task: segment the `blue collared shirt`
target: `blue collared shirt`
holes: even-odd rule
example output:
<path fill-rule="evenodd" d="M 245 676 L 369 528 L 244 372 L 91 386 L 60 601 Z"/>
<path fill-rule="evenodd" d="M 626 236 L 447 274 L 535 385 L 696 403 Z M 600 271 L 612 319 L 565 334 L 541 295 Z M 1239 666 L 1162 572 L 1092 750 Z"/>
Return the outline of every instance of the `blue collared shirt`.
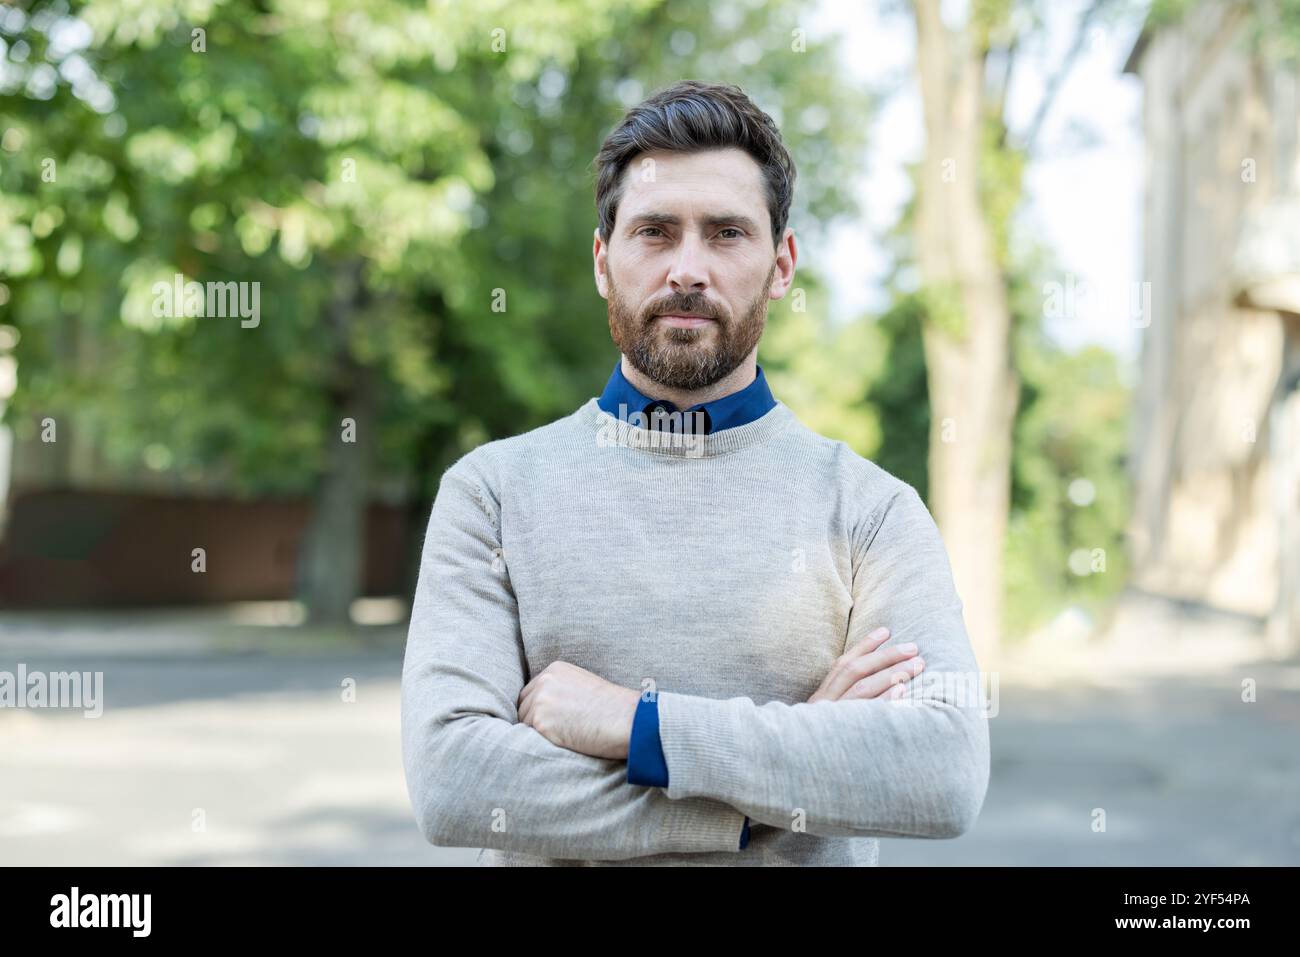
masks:
<path fill-rule="evenodd" d="M 705 434 L 717 432 L 743 425 L 762 417 L 775 406 L 776 402 L 768 385 L 761 366 L 757 366 L 755 380 L 741 390 L 711 401 L 694 405 L 682 411 L 685 419 L 690 413 L 700 412 L 705 423 Z M 631 413 L 643 413 L 649 418 L 657 407 L 669 412 L 678 411 L 673 403 L 667 400 L 655 400 L 643 394 L 622 374 L 621 362 L 616 365 L 598 402 L 601 409 L 619 419 Z"/>
<path fill-rule="evenodd" d="M 668 787 L 668 770 L 659 732 L 658 697 L 652 694 L 648 699 L 643 695 L 636 709 L 629 743 L 627 781 L 634 785 Z M 753 422 L 769 412 L 776 404 L 761 367 L 757 366 L 755 380 L 743 389 L 710 402 L 695 404 L 682 412 L 689 414 L 699 412 L 705 435 Z M 601 409 L 619 419 L 634 413 L 642 413 L 649 419 L 657 408 L 670 412 L 678 411 L 672 402 L 650 399 L 633 386 L 621 372 L 621 360 L 616 365 L 598 402 Z M 749 820 L 746 816 L 738 848 L 746 849 L 750 835 Z M 683 416 L 688 423 L 697 420 Z"/>

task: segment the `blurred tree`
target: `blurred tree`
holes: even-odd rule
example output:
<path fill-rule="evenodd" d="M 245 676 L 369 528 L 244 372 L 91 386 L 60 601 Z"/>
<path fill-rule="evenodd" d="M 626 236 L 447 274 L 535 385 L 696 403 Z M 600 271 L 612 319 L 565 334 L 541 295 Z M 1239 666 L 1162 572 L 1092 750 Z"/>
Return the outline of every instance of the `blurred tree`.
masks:
<path fill-rule="evenodd" d="M 1131 389 L 1122 377 L 1119 357 L 1095 345 L 1071 353 L 1052 342 L 1045 333 L 1042 302 L 1046 283 L 1060 275 L 1049 250 L 1024 236 L 1007 272 L 1008 304 L 1012 314 L 1014 366 L 1022 385 L 1014 426 L 1008 532 L 1003 554 L 1004 569 L 1002 623 L 1006 636 L 1022 636 L 1044 624 L 1068 605 L 1096 614 L 1125 586 L 1126 566 L 1123 539 L 1131 498 L 1125 459 Z M 927 486 L 930 403 L 921 327 L 926 307 L 923 294 L 907 290 L 903 279 L 908 266 L 902 242 L 910 233 L 916 204 L 912 201 L 889 237 L 899 256 L 890 284 L 895 301 L 878 322 L 886 341 L 885 373 L 873 382 L 865 400 L 879 414 L 883 429 L 876 462 L 920 489 Z"/>
<path fill-rule="evenodd" d="M 447 400 L 453 375 L 436 349 L 452 316 L 426 313 L 431 305 L 465 300 L 475 266 L 460 251 L 476 195 L 491 189 L 494 175 L 476 114 L 477 82 L 491 76 L 496 92 L 535 80 L 546 64 L 571 62 L 577 47 L 610 28 L 604 0 L 541 4 L 365 3 L 141 2 L 48 3 L 6 13 L 5 125 L 20 142 L 5 172 L 4 230 L 21 249 L 3 260 L 21 335 L 19 412 L 45 399 L 78 411 L 104 399 L 93 419 L 111 433 L 106 447 L 126 459 L 153 451 L 154 466 L 226 467 L 232 480 L 250 490 L 311 488 L 315 505 L 299 563 L 300 593 L 315 619 L 343 621 L 360 585 L 364 509 L 377 453 L 403 450 L 407 438 L 498 396 L 463 392 L 460 410 Z M 263 322 L 194 317 L 175 304 L 159 309 L 159 295 L 178 273 L 184 280 L 244 282 L 262 291 Z M 115 314 L 101 352 L 74 382 L 61 343 Z"/>
<path fill-rule="evenodd" d="M 602 383 L 615 356 L 588 256 L 595 219 L 589 163 L 609 125 L 645 93 L 685 75 L 740 83 L 782 123 L 801 170 L 796 226 L 809 231 L 850 205 L 843 186 L 860 157 L 864 125 L 831 122 L 838 115 L 863 116 L 870 103 L 842 86 L 830 47 L 803 38 L 798 4 L 611 3 L 606 0 L 477 3 L 325 0 L 312 4 L 249 0 L 55 0 L 0 9 L 0 147 L 0 270 L 6 286 L 5 320 L 18 328 L 19 391 L 7 414 L 20 432 L 52 412 L 95 434 L 98 450 L 113 467 L 174 475 L 182 488 L 234 487 L 248 494 L 311 492 L 315 506 L 299 563 L 300 592 L 315 620 L 343 621 L 360 587 L 364 506 L 378 476 L 408 502 L 416 549 L 442 466 L 485 439 L 518 432 L 569 411 Z M 260 291 L 260 322 L 188 315 L 178 307 L 159 308 L 161 289 L 179 274 L 186 281 L 243 283 Z M 803 265 L 805 293 L 817 284 Z"/>
<path fill-rule="evenodd" d="M 1028 128 L 1016 135 L 1010 128 L 1004 110 L 1016 57 L 1027 32 L 1038 28 L 1037 19 L 1012 0 L 983 0 L 969 4 L 959 25 L 944 23 L 939 0 L 912 0 L 917 37 L 917 72 L 923 104 L 927 146 L 918 172 L 913 254 L 921 274 L 922 334 L 931 411 L 929 451 L 929 503 L 947 541 L 973 640 L 981 661 L 994 662 L 1002 632 L 1003 558 L 1010 501 L 1013 429 L 1020 386 L 1013 359 L 1012 312 L 1008 297 L 1010 219 L 1020 200 L 1022 170 L 1054 96 L 1106 0 L 1094 0 L 1080 18 L 1070 50 L 1049 80 Z"/>
<path fill-rule="evenodd" d="M 1015 366 L 1022 385 L 1014 428 L 1010 515 L 1004 552 L 1005 584 L 1004 624 L 1009 634 L 1022 635 L 1044 624 L 1068 605 L 1098 617 L 1107 601 L 1121 592 L 1128 578 L 1124 536 L 1132 499 L 1126 460 L 1132 393 L 1116 354 L 1094 344 L 1071 352 L 1055 344 L 1044 332 L 1043 295 L 1059 273 L 1047 250 L 1030 248 L 1017 255 L 1008 274 L 1009 305 L 1012 310 Z"/>

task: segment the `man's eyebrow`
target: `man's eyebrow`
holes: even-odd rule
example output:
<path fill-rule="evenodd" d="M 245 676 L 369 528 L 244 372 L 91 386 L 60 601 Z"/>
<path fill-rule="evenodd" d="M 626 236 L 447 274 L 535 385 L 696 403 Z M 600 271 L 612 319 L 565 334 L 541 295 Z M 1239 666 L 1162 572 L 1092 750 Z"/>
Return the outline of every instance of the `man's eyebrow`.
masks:
<path fill-rule="evenodd" d="M 702 218 L 706 227 L 725 225 L 734 225 L 752 233 L 758 231 L 758 227 L 752 218 L 742 214 L 734 213 L 711 214 Z M 680 226 L 682 221 L 678 216 L 668 213 L 646 212 L 632 216 L 629 221 L 629 227 L 649 224 L 653 225 Z"/>

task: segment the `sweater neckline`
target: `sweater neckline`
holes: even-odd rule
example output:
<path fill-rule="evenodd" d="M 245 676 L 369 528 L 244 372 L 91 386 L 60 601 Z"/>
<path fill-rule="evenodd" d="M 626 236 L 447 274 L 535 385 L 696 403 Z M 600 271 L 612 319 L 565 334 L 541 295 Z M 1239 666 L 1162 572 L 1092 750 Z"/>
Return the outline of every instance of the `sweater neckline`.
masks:
<path fill-rule="evenodd" d="M 595 434 L 598 444 L 604 447 L 618 445 L 645 454 L 673 458 L 709 458 L 736 452 L 764 443 L 795 421 L 794 413 L 780 400 L 762 416 L 743 425 L 704 435 L 684 436 L 638 427 L 601 409 L 597 397 L 592 397 L 574 413 L 580 422 Z"/>

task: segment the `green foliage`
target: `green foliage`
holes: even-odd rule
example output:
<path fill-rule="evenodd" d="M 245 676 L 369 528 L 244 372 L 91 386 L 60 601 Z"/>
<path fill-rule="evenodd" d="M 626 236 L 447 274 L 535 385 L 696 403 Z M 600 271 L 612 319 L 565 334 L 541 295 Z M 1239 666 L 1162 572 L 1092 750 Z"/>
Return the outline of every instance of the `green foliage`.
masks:
<path fill-rule="evenodd" d="M 872 98 L 845 86 L 829 46 L 798 46 L 799 3 L 580 0 L 450 2 L 190 0 L 57 0 L 10 8 L 0 16 L 4 71 L 0 79 L 0 269 L 8 296 L 0 322 L 18 328 L 19 387 L 6 416 L 22 436 L 44 415 L 68 413 L 122 477 L 144 468 L 174 475 L 181 485 L 215 481 L 253 495 L 310 490 L 337 435 L 336 398 L 363 377 L 372 385 L 378 474 L 397 481 L 411 500 L 427 498 L 447 462 L 477 444 L 555 419 L 598 391 L 617 356 L 590 270 L 594 208 L 590 162 L 610 126 L 639 98 L 684 76 L 739 83 L 779 122 L 800 171 L 791 221 L 802 243 L 855 205 L 845 186 L 862 161 Z M 1025 398 L 1017 421 L 1012 523 L 1008 551 L 1008 620 L 1027 628 L 1067 600 L 1094 600 L 1121 579 L 1123 390 L 1104 354 L 1061 355 L 1037 336 L 1041 307 L 1009 240 L 1025 164 L 989 123 L 978 181 L 1012 293 Z M 803 260 L 788 300 L 773 304 L 760 356 L 777 395 L 814 429 L 844 441 L 919 489 L 926 490 L 929 417 L 921 322 L 963 334 L 961 310 L 952 290 L 902 291 L 884 316 L 830 328 L 816 264 Z M 260 282 L 262 319 L 255 329 L 230 319 L 153 315 L 154 284 L 180 272 L 189 280 Z M 1107 574 L 1078 578 L 1066 567 L 1072 550 L 1107 548 Z M 1010 4 L 995 0 L 978 5 L 990 36 L 1005 30 Z M 1065 491 L 1078 476 L 1094 482 L 1094 504 L 1071 505 Z M 900 264 L 911 258 L 905 229 L 895 234 Z M 81 20 L 93 30 L 86 43 L 72 43 Z"/>
<path fill-rule="evenodd" d="M 1051 271 L 1048 253 L 1026 236 L 1016 244 L 1016 215 L 1021 206 L 1026 155 L 1008 144 L 999 120 L 988 117 L 983 131 L 979 188 L 1006 285 L 1013 329 L 1013 361 L 1022 385 L 1013 434 L 1011 505 L 1004 563 L 1004 624 L 1008 635 L 1019 636 L 1043 624 L 1071 602 L 1095 610 L 1122 587 L 1125 578 L 1123 532 L 1130 503 L 1123 461 L 1130 393 L 1120 378 L 1118 358 L 1097 347 L 1070 355 L 1051 343 L 1043 333 L 1042 277 Z M 894 301 L 878 322 L 885 350 L 884 373 L 869 386 L 867 400 L 880 417 L 882 438 L 873 458 L 883 467 L 924 492 L 928 489 L 930 408 L 921 331 L 924 323 L 959 339 L 967 332 L 964 313 L 955 287 L 929 284 L 913 290 L 905 280 L 915 259 L 912 243 L 916 191 L 889 237 L 895 256 Z M 1076 478 L 1091 481 L 1095 496 L 1089 505 L 1073 505 L 1067 492 Z M 1090 573 L 1096 548 L 1105 550 L 1105 572 L 1078 575 L 1070 565 Z M 915 187 L 920 166 L 910 169 Z"/>
<path fill-rule="evenodd" d="M 364 378 L 373 394 L 378 474 L 415 483 L 408 494 L 428 498 L 446 463 L 477 443 L 552 420 L 599 390 L 617 355 L 590 271 L 595 216 L 590 162 L 609 127 L 640 97 L 683 76 L 740 83 L 781 125 L 801 170 L 792 226 L 810 234 L 853 204 L 844 187 L 862 152 L 865 124 L 832 122 L 834 116 L 866 116 L 871 100 L 845 87 L 827 46 L 792 44 L 799 5 L 591 0 L 448 2 L 321 0 L 315 3 L 196 0 L 52 0 L 0 17 L 4 58 L 0 184 L 0 268 L 9 293 L 0 321 L 18 328 L 19 389 L 5 415 L 22 436 L 45 414 L 66 413 L 124 478 L 140 467 L 174 474 L 181 484 L 215 478 L 249 494 L 306 492 L 325 467 L 324 449 L 337 437 L 337 399 Z M 154 284 L 177 273 L 189 280 L 260 283 L 262 321 L 250 329 L 231 319 L 154 315 Z M 816 290 L 816 278 L 801 264 L 803 291 Z"/>
<path fill-rule="evenodd" d="M 1127 575 L 1124 532 L 1130 509 L 1130 485 L 1126 468 L 1128 426 L 1132 397 L 1117 356 L 1100 346 L 1088 346 L 1070 353 L 1051 341 L 1044 332 L 1044 278 L 1060 274 L 1048 251 L 1031 242 L 1021 247 L 1008 278 L 1008 295 L 1012 312 L 1014 356 L 1021 389 L 1013 435 L 1011 505 L 1005 550 L 1004 621 L 1010 635 L 1022 635 L 1044 624 L 1071 603 L 1095 614 L 1123 588 Z"/>
<path fill-rule="evenodd" d="M 992 235 L 996 259 L 1005 272 L 1011 269 L 1011 236 L 1015 213 L 1020 207 L 1023 196 L 1023 181 L 1026 159 L 1024 151 L 1012 146 L 1007 142 L 1001 118 L 993 119 L 986 118 L 981 127 L 981 154 L 978 175 L 978 186 L 981 205 L 986 212 Z"/>
<path fill-rule="evenodd" d="M 1246 22 L 1246 40 L 1251 54 L 1259 56 L 1270 65 L 1294 69 L 1300 57 L 1300 0 L 1251 0 L 1251 3 L 1237 5 L 1248 14 Z M 1143 31 L 1152 35 L 1162 29 L 1177 26 L 1199 11 L 1213 9 L 1207 0 L 1151 0 Z"/>
<path fill-rule="evenodd" d="M 864 317 L 834 329 L 821 319 L 825 311 L 810 302 L 807 310 L 798 313 L 785 306 L 773 310 L 761 349 L 763 370 L 775 394 L 807 425 L 824 436 L 844 442 L 860 454 L 870 458 L 879 451 L 883 439 L 881 409 L 869 399 L 870 388 L 886 371 L 886 342 L 879 325 Z"/>
<path fill-rule="evenodd" d="M 1040 625 L 1066 604 L 1077 604 L 1093 613 L 1120 590 L 1127 576 L 1123 531 L 1131 500 L 1124 466 L 1126 429 L 1131 397 L 1120 376 L 1116 356 L 1095 345 L 1070 354 L 1041 342 L 1020 349 L 1024 399 L 1015 427 L 1013 501 L 1005 553 L 1007 607 L 1005 617 L 1010 633 L 1021 634 Z"/>
<path fill-rule="evenodd" d="M 1300 61 L 1300 0 L 1264 0 L 1250 5 L 1247 40 L 1253 52 L 1269 66 L 1294 71 Z"/>
<path fill-rule="evenodd" d="M 1182 19 L 1201 0 L 1152 0 L 1148 11 L 1144 29 L 1153 30 L 1176 23 Z"/>
<path fill-rule="evenodd" d="M 873 457 L 876 463 L 926 495 L 929 485 L 929 446 L 931 419 L 925 358 L 921 329 L 926 316 L 925 297 L 919 294 L 902 294 L 878 321 L 878 329 L 885 342 L 883 364 L 885 372 L 871 387 L 868 398 L 878 412 L 882 425 L 882 442 Z"/>
<path fill-rule="evenodd" d="M 1095 345 L 1071 354 L 1052 343 L 1044 334 L 1040 276 L 1047 270 L 1044 253 L 1028 249 L 1020 254 L 1007 280 L 1015 340 L 1014 357 L 1022 388 L 1014 427 L 1010 515 L 1005 549 L 1004 622 L 1008 635 L 1021 636 L 1045 623 L 1062 608 L 1073 603 L 1094 612 L 1122 588 L 1127 572 L 1123 534 L 1131 502 L 1125 464 L 1126 442 L 1131 393 L 1122 378 L 1118 357 Z M 883 373 L 870 384 L 866 398 L 881 422 L 881 444 L 871 457 L 880 465 L 925 493 L 928 488 L 930 410 L 921 330 L 932 295 L 900 293 L 876 326 L 884 341 Z M 1077 479 L 1091 484 L 1091 500 L 1082 505 L 1070 500 L 1070 488 Z M 1081 502 L 1089 488 L 1081 483 L 1074 489 Z M 1104 561 L 1104 571 L 1092 571 Z"/>

